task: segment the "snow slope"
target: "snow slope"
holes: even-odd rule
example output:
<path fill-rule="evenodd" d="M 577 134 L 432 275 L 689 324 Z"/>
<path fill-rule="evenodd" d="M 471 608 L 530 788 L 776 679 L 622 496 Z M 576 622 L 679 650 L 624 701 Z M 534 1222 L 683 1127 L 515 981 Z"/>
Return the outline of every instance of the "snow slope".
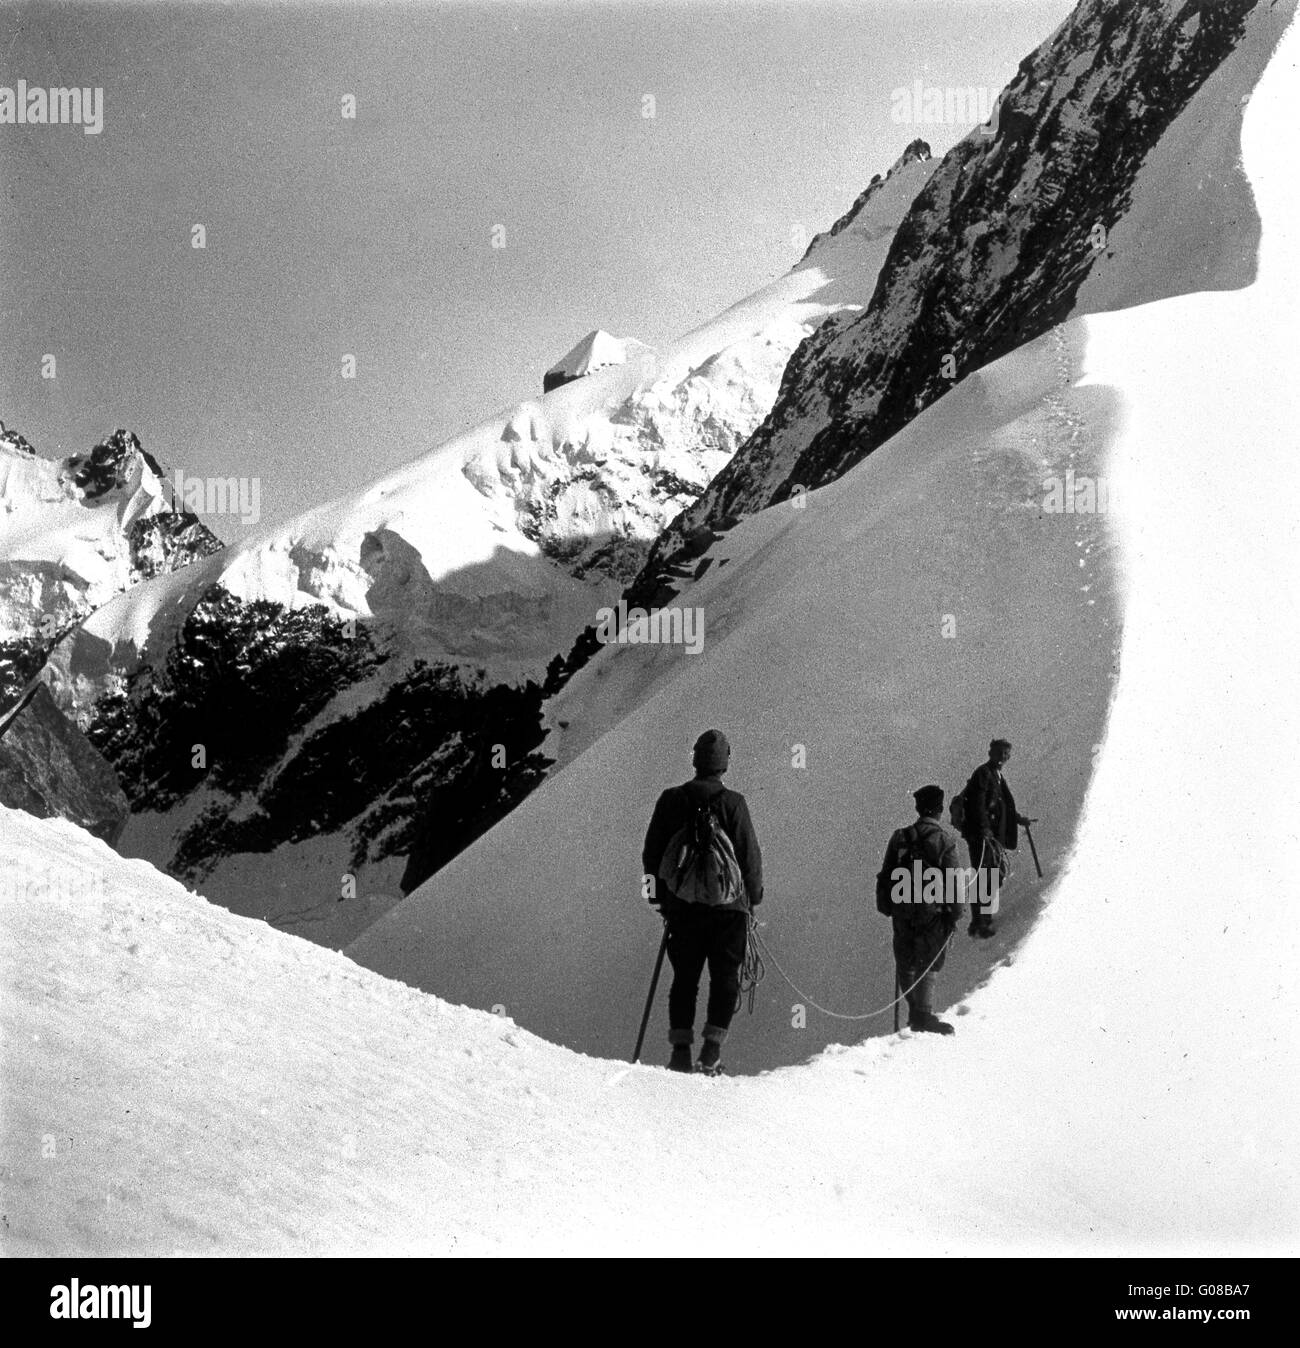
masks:
<path fill-rule="evenodd" d="M 872 903 L 873 879 L 891 829 L 913 819 L 911 791 L 929 781 L 959 789 L 998 733 L 1020 748 L 1008 772 L 1024 809 L 1044 820 L 1036 839 L 1052 874 L 1060 873 L 1102 735 L 1119 637 L 1113 550 L 1101 517 L 1044 513 L 1042 480 L 1067 468 L 1097 476 L 1115 410 L 1105 390 L 1077 390 L 1078 331 L 1067 327 L 971 377 L 852 473 L 808 497 L 806 507 L 777 506 L 742 523 L 713 549 L 713 567 L 681 599 L 703 611 L 704 649 L 610 647 L 576 678 L 552 713 L 577 703 L 586 724 L 613 726 L 484 836 L 346 948 L 361 963 L 448 998 L 484 1008 L 502 1002 L 528 1029 L 591 1053 L 627 1053 L 658 941 L 658 925 L 639 894 L 641 840 L 658 790 L 690 775 L 690 745 L 703 728 L 720 724 L 733 742 L 731 783 L 747 795 L 765 855 L 767 935 L 776 957 L 810 996 L 837 1011 L 856 1013 L 889 1002 L 893 975 L 887 928 Z M 798 997 L 771 971 L 752 1022 L 743 1016 L 727 1059 L 738 1070 L 800 1061 L 844 1033 L 833 1019 L 797 1016 Z M 1026 855 L 1020 863 L 996 951 L 1003 955 L 1029 927 L 1039 889 Z M 990 950 L 962 940 L 945 986 L 969 987 L 986 969 Z M 657 1021 L 650 1054 L 661 1058 L 666 1028 Z M 888 1030 L 886 1016 L 863 1028 Z"/>
<path fill-rule="evenodd" d="M 1129 499 L 1121 530 L 1127 618 L 1121 679 L 1073 861 L 1024 947 L 969 1003 L 956 1040 L 896 1037 L 830 1050 L 804 1067 L 711 1082 L 574 1055 L 489 1014 L 452 1007 L 363 970 L 342 957 L 211 907 L 140 862 L 126 862 L 66 824 L 2 813 L 3 1241 L 7 1253 L 373 1252 L 923 1254 L 1296 1252 L 1299 1198 L 1291 1121 L 1296 1115 L 1296 931 L 1288 900 L 1300 802 L 1292 768 L 1300 721 L 1292 696 L 1299 470 L 1286 438 L 1297 412 L 1288 340 L 1295 310 L 1296 164 L 1285 143 L 1287 97 L 1300 46 L 1291 33 L 1247 111 L 1244 148 L 1265 221 L 1259 283 L 1245 291 L 1193 296 L 1087 320 L 1084 388 L 1122 396 L 1123 419 L 1107 466 Z M 1029 357 L 1003 366 L 1001 397 L 1042 367 Z M 1206 820 L 1220 820 L 1233 845 L 1206 833 Z M 569 934 L 551 924 L 548 954 Z"/>
<path fill-rule="evenodd" d="M 2 813 L 3 1239 L 7 1253 L 277 1252 L 792 1253 L 1296 1253 L 1299 1198 L 1294 1144 L 1297 935 L 1289 904 L 1299 802 L 1292 766 L 1300 723 L 1292 696 L 1299 470 L 1285 438 L 1297 412 L 1286 341 L 1295 313 L 1296 165 L 1284 142 L 1286 101 L 1300 46 L 1291 33 L 1247 111 L 1244 146 L 1265 222 L 1259 283 L 1245 291 L 1193 296 L 1086 320 L 1085 388 L 1119 391 L 1124 419 L 1108 465 L 1130 500 L 1121 531 L 1127 616 L 1121 678 L 1074 858 L 1018 956 L 970 1000 L 957 1039 L 880 1038 L 755 1078 L 706 1081 L 574 1055 L 489 1014 L 447 1006 L 313 946 L 217 909 L 63 824 Z M 1205 820 L 1221 820 L 1232 845 L 1207 834 Z"/>
<path fill-rule="evenodd" d="M 910 819 L 910 791 L 930 780 L 957 790 L 998 733 L 1019 746 L 1009 776 L 1023 810 L 1043 820 L 1035 834 L 1050 883 L 1067 855 L 1103 731 L 1119 634 L 1110 515 L 1047 513 L 1045 484 L 1052 476 L 1107 477 L 1106 452 L 1121 419 L 1117 397 L 1087 378 L 1086 325 L 1075 319 L 966 378 L 864 461 L 820 491 L 770 508 L 734 527 L 702 559 L 708 570 L 673 601 L 702 609 L 706 636 L 701 656 L 670 647 L 615 647 L 600 653 L 547 710 L 556 729 L 547 750 L 567 765 L 512 815 L 346 948 L 363 964 L 472 1006 L 504 1003 L 529 1029 L 589 1052 L 619 1053 L 636 1021 L 658 934 L 638 895 L 641 839 L 657 791 L 688 776 L 690 743 L 705 726 L 722 725 L 734 742 L 731 784 L 747 794 L 767 856 L 769 946 L 801 993 L 784 986 L 775 970 L 752 1024 L 744 1021 L 728 1059 L 739 1070 L 798 1061 L 842 1034 L 842 1022 L 806 1011 L 810 999 L 852 1015 L 888 1003 L 893 974 L 887 927 L 873 911 L 870 888 L 890 830 Z M 1281 28 L 1258 17 L 1217 74 L 1211 102 L 1193 100 L 1169 126 L 1139 172 L 1129 206 L 1137 220 L 1163 212 L 1154 248 L 1133 236 L 1115 268 L 1138 300 L 1188 282 L 1190 257 L 1217 290 L 1253 274 L 1240 260 L 1259 236 L 1240 170 L 1224 174 L 1241 209 L 1217 218 L 1222 237 L 1205 238 L 1206 163 L 1222 164 L 1226 137 L 1206 132 L 1215 108 L 1231 128 Z M 1029 930 L 1042 889 L 1022 848 L 998 943 L 990 950 L 961 942 L 944 978 L 948 997 L 958 999 Z M 528 956 L 557 927 L 564 934 L 544 965 Z M 818 386 L 825 367 L 801 352 L 801 377 Z M 787 374 L 783 397 L 798 405 L 803 383 Z"/>

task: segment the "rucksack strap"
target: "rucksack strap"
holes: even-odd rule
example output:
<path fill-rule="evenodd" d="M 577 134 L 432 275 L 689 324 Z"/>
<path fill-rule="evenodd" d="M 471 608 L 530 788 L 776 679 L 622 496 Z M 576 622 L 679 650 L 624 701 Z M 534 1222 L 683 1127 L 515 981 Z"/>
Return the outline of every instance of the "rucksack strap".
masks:
<path fill-rule="evenodd" d="M 908 826 L 906 831 L 910 834 L 912 845 L 921 850 L 926 848 L 929 840 L 933 838 L 937 832 L 942 839 L 943 830 L 941 825 L 934 823 L 927 829 L 922 822 Z M 935 861 L 926 863 L 938 867 L 939 862 Z"/>

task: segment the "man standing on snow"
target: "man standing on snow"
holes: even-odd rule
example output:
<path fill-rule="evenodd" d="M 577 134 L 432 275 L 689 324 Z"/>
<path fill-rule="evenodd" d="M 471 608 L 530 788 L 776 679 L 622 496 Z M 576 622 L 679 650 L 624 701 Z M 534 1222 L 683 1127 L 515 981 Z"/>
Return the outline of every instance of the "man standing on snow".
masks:
<path fill-rule="evenodd" d="M 910 1027 L 913 1031 L 952 1035 L 953 1027 L 933 1013 L 934 977 L 944 966 L 947 943 L 961 916 L 965 877 L 959 868 L 956 835 L 940 822 L 944 800 L 943 788 L 930 784 L 913 793 L 918 816 L 914 825 L 893 832 L 877 880 L 877 910 L 892 917 L 894 954 L 899 989 L 906 993 Z"/>
<path fill-rule="evenodd" d="M 1013 796 L 1003 774 L 1003 768 L 1011 756 L 1012 746 L 1006 739 L 995 739 L 990 743 L 988 761 L 975 770 L 963 791 L 964 807 L 962 830 L 969 851 L 971 867 L 987 872 L 979 881 L 983 894 L 995 894 L 1005 870 L 1003 850 L 1016 850 L 1018 843 L 1018 826 L 1036 822 L 1018 813 Z M 996 931 L 991 914 L 973 907 L 969 934 L 978 938 L 992 937 Z"/>
<path fill-rule="evenodd" d="M 694 779 L 664 791 L 656 803 L 643 846 L 643 873 L 652 882 L 647 896 L 667 921 L 667 953 L 674 975 L 669 998 L 671 1069 L 689 1073 L 699 984 L 705 964 L 709 967 L 710 983 L 699 1069 L 711 1073 L 720 1070 L 721 1046 L 737 1006 L 742 965 L 747 948 L 749 913 L 762 899 L 761 853 L 744 796 L 725 787 L 720 780 L 729 765 L 730 745 L 721 730 L 708 730 L 696 741 L 693 752 Z M 714 851 L 724 854 L 715 870 L 730 867 L 733 882 L 714 887 L 681 884 L 691 895 L 674 892 L 665 874 L 674 875 L 679 860 L 687 856 L 696 830 L 717 827 Z"/>

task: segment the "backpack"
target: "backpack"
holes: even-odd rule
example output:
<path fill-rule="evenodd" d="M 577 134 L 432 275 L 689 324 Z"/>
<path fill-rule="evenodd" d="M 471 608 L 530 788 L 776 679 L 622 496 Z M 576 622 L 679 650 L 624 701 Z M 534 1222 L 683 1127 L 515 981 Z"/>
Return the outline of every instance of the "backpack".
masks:
<path fill-rule="evenodd" d="M 952 797 L 949 807 L 949 818 L 952 825 L 958 832 L 962 832 L 966 819 L 966 792 L 969 788 L 969 782 L 966 788 Z"/>
<path fill-rule="evenodd" d="M 710 800 L 696 804 L 687 822 L 671 837 L 660 864 L 658 874 L 678 900 L 712 907 L 737 907 L 749 909 L 744 881 L 732 841 L 726 832 Z"/>
<path fill-rule="evenodd" d="M 925 855 L 923 842 L 917 825 L 911 825 L 897 831 L 898 847 L 894 868 L 880 873 L 877 878 L 876 901 L 877 910 L 882 916 L 893 917 L 896 906 L 891 897 L 893 886 L 893 869 L 902 868 L 910 871 L 914 861 L 919 861 L 924 869 L 931 865 Z"/>

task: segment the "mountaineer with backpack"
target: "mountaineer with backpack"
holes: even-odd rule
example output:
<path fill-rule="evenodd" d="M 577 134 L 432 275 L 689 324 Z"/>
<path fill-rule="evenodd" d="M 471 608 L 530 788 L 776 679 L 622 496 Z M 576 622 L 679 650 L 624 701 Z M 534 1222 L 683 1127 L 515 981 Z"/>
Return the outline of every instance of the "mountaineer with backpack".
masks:
<path fill-rule="evenodd" d="M 730 746 L 723 732 L 711 729 L 699 737 L 693 749 L 694 779 L 662 792 L 655 806 L 643 846 L 643 871 L 648 881 L 647 896 L 666 920 L 666 950 L 674 975 L 669 997 L 670 1069 L 691 1072 L 691 1052 L 699 984 L 706 962 L 711 980 L 698 1069 L 713 1075 L 721 1070 L 721 1047 L 739 1000 L 740 972 L 746 953 L 751 910 L 762 900 L 761 853 L 744 796 L 725 787 L 720 780 L 729 765 Z"/>
<path fill-rule="evenodd" d="M 899 989 L 904 990 L 909 1013 L 908 1025 L 913 1031 L 953 1035 L 953 1027 L 933 1013 L 934 975 L 943 968 L 948 942 L 959 921 L 963 907 L 965 875 L 959 868 L 956 836 L 941 823 L 944 795 L 943 788 L 930 784 L 913 793 L 918 816 L 916 823 L 892 833 L 876 883 L 876 909 L 893 920 L 893 945 Z"/>
<path fill-rule="evenodd" d="M 1010 869 L 1005 852 L 1017 850 L 1018 826 L 1029 825 L 1037 821 L 1018 813 L 1013 796 L 1002 771 L 1011 754 L 1012 746 L 1006 739 L 995 739 L 990 742 L 988 760 L 973 772 L 964 789 L 952 802 L 950 817 L 966 841 L 972 867 L 985 873 L 978 881 L 981 893 L 995 893 Z M 969 934 L 977 938 L 991 937 L 997 933 L 991 914 L 973 907 Z"/>

